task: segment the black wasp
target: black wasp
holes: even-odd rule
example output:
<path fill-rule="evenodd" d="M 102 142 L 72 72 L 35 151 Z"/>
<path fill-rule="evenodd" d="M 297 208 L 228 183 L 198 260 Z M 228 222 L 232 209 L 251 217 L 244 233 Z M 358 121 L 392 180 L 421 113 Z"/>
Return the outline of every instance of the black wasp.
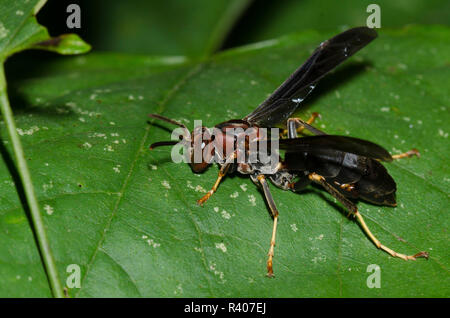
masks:
<path fill-rule="evenodd" d="M 329 135 L 311 125 L 317 115 L 316 113 L 306 122 L 298 118 L 290 118 L 299 105 L 311 92 L 322 77 L 376 38 L 377 34 L 374 30 L 366 27 L 356 27 L 348 30 L 320 44 L 304 64 L 297 69 L 289 78 L 252 112 L 240 120 L 230 120 L 214 126 L 223 134 L 222 139 L 224 143 L 230 141 L 235 143 L 239 136 L 226 134 L 226 130 L 231 128 L 254 129 L 273 127 L 280 124 L 286 126 L 287 138 L 278 139 L 280 149 L 284 150 L 284 157 L 280 159 L 275 169 L 269 174 L 263 172 L 261 163 L 236 162 L 236 150 L 226 157 L 224 153 L 218 154 L 221 159 L 219 175 L 211 190 L 197 202 L 201 205 L 216 191 L 221 180 L 228 173 L 237 172 L 250 175 L 252 181 L 261 187 L 273 218 L 273 229 L 267 263 L 267 276 L 273 276 L 272 260 L 274 255 L 275 238 L 279 213 L 268 186 L 267 178 L 276 186 L 284 190 L 300 191 L 312 182 L 320 185 L 347 208 L 350 215 L 356 218 L 364 231 L 376 246 L 393 256 L 408 260 L 414 260 L 419 257 L 429 257 L 425 251 L 410 256 L 398 253 L 382 244 L 370 231 L 352 199 L 362 199 L 378 205 L 395 206 L 396 183 L 379 161 L 388 161 L 420 154 L 415 149 L 399 155 L 392 155 L 382 147 L 371 142 L 347 136 Z M 192 170 L 197 173 L 204 171 L 208 167 L 215 152 L 210 141 L 201 140 L 202 149 L 211 156 L 196 163 L 190 163 Z M 193 132 L 193 138 L 187 137 L 185 141 L 193 147 L 207 127 L 196 127 Z M 183 124 L 156 114 L 151 114 L 150 117 L 166 121 L 188 130 Z M 177 141 L 164 141 L 151 144 L 150 149 L 164 145 L 175 145 Z M 298 137 L 298 133 L 304 129 L 309 130 L 314 136 Z M 247 141 L 245 151 L 249 151 Z"/>

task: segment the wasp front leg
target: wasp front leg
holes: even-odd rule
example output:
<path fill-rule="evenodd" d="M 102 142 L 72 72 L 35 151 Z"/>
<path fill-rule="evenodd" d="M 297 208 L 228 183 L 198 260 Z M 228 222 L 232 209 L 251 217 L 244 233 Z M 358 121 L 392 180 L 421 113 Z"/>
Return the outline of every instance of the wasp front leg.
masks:
<path fill-rule="evenodd" d="M 232 162 L 236 157 L 236 152 L 233 152 L 233 153 L 220 168 L 217 179 L 213 186 L 203 197 L 198 200 L 197 199 L 197 204 L 202 206 L 216 191 L 220 183 L 223 178 L 227 173 L 232 163 Z"/>

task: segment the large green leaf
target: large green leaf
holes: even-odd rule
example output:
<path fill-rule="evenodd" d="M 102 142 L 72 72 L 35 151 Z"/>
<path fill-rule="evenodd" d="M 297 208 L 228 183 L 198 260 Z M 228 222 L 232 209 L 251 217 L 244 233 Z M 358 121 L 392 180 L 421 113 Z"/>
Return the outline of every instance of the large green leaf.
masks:
<path fill-rule="evenodd" d="M 65 281 L 67 265 L 78 264 L 82 272 L 81 289 L 69 289 L 70 296 L 224 297 L 229 296 L 294 297 L 317 296 L 336 297 L 449 296 L 448 205 L 448 143 L 449 29 L 444 27 L 413 27 L 394 31 L 382 31 L 379 38 L 320 83 L 299 114 L 305 118 L 315 110 L 324 116 L 316 124 L 330 133 L 357 136 L 380 144 L 395 153 L 417 147 L 423 157 L 406 159 L 385 165 L 398 184 L 398 208 L 381 207 L 359 202 L 359 207 L 369 226 L 384 244 L 400 252 L 412 254 L 422 250 L 430 252 L 430 259 L 406 262 L 376 249 L 355 222 L 346 218 L 346 212 L 322 189 L 311 187 L 300 195 L 270 187 L 280 210 L 280 217 L 274 263 L 276 279 L 265 278 L 265 263 L 273 224 L 261 194 L 247 177 L 228 176 L 204 207 L 197 206 L 196 201 L 214 182 L 218 169 L 212 166 L 205 174 L 195 175 L 187 165 L 171 163 L 169 148 L 148 150 L 150 142 L 169 139 L 172 127 L 163 123 L 148 124 L 146 114 L 156 112 L 182 121 L 192 128 L 194 119 L 202 119 L 204 124 L 211 126 L 221 121 L 246 115 L 287 77 L 329 33 L 308 32 L 225 52 L 198 64 L 186 62 L 183 58 L 166 58 L 94 53 L 87 56 L 52 60 L 46 64 L 40 77 L 12 82 L 13 104 L 18 110 L 16 117 L 42 209 L 61 278 Z M 49 291 L 28 223 L 8 170 L 0 167 L 0 275 L 0 296 L 48 296 Z M 368 289 L 366 269 L 372 263 L 381 267 L 381 288 Z"/>
<path fill-rule="evenodd" d="M 45 28 L 37 23 L 35 16 L 47 0 L 28 0 L 22 1 L 0 0 L 0 110 L 7 135 L 11 144 L 11 157 L 2 146 L 0 152 L 10 172 L 18 182 L 16 188 L 23 197 L 23 206 L 29 217 L 29 221 L 41 258 L 53 295 L 57 297 L 63 297 L 63 287 L 61 286 L 45 228 L 39 208 L 39 204 L 36 198 L 32 180 L 18 133 L 8 98 L 6 79 L 4 73 L 4 63 L 6 59 L 15 53 L 28 49 L 43 49 L 65 54 L 76 54 L 88 51 L 91 47 L 74 34 L 62 35 L 52 39 Z"/>

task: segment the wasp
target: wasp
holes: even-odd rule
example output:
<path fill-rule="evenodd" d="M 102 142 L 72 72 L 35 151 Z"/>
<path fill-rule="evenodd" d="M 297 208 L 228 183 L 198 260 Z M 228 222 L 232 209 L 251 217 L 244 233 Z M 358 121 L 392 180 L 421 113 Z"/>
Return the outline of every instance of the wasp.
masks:
<path fill-rule="evenodd" d="M 276 187 L 293 192 L 299 192 L 311 183 L 318 184 L 341 203 L 348 211 L 350 216 L 356 219 L 365 233 L 375 246 L 393 256 L 406 260 L 414 260 L 420 257 L 428 258 L 428 252 L 420 252 L 414 255 L 401 254 L 382 244 L 368 228 L 354 201 L 360 199 L 377 205 L 396 206 L 396 183 L 381 163 L 412 156 L 420 156 L 416 148 L 399 155 L 392 155 L 382 147 L 372 142 L 347 136 L 330 135 L 316 128 L 312 124 L 319 114 L 315 113 L 306 121 L 296 117 L 291 117 L 301 103 L 313 90 L 321 78 L 368 44 L 377 37 L 376 31 L 366 27 L 356 27 L 343 32 L 320 44 L 308 59 L 253 111 L 242 119 L 234 119 L 219 124 L 214 127 L 218 132 L 211 138 L 205 140 L 204 133 L 207 127 L 195 127 L 193 133 L 182 138 L 190 146 L 190 155 L 193 159 L 195 145 L 201 144 L 202 153 L 206 154 L 201 161 L 190 160 L 190 165 L 194 173 L 200 173 L 206 170 L 212 162 L 211 158 L 218 154 L 220 168 L 217 179 L 212 187 L 197 203 L 202 206 L 216 191 L 221 181 L 226 175 L 234 172 L 249 175 L 252 181 L 261 188 L 273 219 L 273 226 L 267 262 L 267 276 L 273 277 L 273 259 L 279 213 L 271 193 L 268 180 Z M 266 139 L 270 145 L 273 136 L 268 139 L 266 134 L 262 137 L 262 129 L 274 127 L 281 125 L 285 128 L 278 136 L 278 148 L 285 152 L 283 157 L 277 152 L 279 159 L 275 167 L 267 169 L 267 164 L 260 161 L 237 161 L 240 152 L 249 155 L 251 141 Z M 150 114 L 149 116 L 178 126 L 190 133 L 184 124 L 157 114 Z M 167 145 L 174 145 L 178 141 L 163 141 L 154 143 L 149 148 Z M 253 129 L 255 133 L 252 139 L 242 135 L 247 129 Z M 305 128 L 311 135 L 299 137 Z M 223 144 L 219 151 L 212 145 Z M 238 140 L 243 140 L 241 147 L 237 147 Z"/>

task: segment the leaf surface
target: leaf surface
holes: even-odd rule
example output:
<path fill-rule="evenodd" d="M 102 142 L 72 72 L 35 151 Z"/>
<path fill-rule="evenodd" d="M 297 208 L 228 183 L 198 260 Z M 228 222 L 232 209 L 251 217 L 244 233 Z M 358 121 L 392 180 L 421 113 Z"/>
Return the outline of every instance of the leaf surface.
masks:
<path fill-rule="evenodd" d="M 265 277 L 272 222 L 261 194 L 246 176 L 228 176 L 215 195 L 201 208 L 195 203 L 214 183 L 218 169 L 214 165 L 201 175 L 193 174 L 188 165 L 171 163 L 170 148 L 147 149 L 151 142 L 170 139 L 171 125 L 164 123 L 147 124 L 147 113 L 157 113 L 181 121 L 192 128 L 195 119 L 201 119 L 207 127 L 229 119 L 244 117 L 301 64 L 318 44 L 333 35 L 329 33 L 307 32 L 224 52 L 200 63 L 188 62 L 184 59 L 95 53 L 86 56 L 51 60 L 45 64 L 41 76 L 14 81 L 11 86 L 17 122 L 42 209 L 60 275 L 63 280 L 68 277 L 67 265 L 78 264 L 81 270 L 81 288 L 69 289 L 70 296 L 217 297 L 449 297 L 448 205 L 448 143 L 449 29 L 445 27 L 412 27 L 381 32 L 379 38 L 321 81 L 298 114 L 304 119 L 317 110 L 323 117 L 315 124 L 326 132 L 363 138 L 379 144 L 395 154 L 416 147 L 423 157 L 405 159 L 385 165 L 398 184 L 396 208 L 374 206 L 363 202 L 358 205 L 369 226 L 382 243 L 400 252 L 412 254 L 422 250 L 430 252 L 430 259 L 408 262 L 390 257 L 372 244 L 354 221 L 347 219 L 345 211 L 323 190 L 312 186 L 299 195 L 270 187 L 280 212 L 274 263 L 275 279 Z M 49 291 L 29 226 L 8 169 L 3 165 L 0 169 L 0 274 L 0 296 L 49 296 Z M 381 267 L 381 288 L 367 288 L 367 266 L 375 263 Z"/>

